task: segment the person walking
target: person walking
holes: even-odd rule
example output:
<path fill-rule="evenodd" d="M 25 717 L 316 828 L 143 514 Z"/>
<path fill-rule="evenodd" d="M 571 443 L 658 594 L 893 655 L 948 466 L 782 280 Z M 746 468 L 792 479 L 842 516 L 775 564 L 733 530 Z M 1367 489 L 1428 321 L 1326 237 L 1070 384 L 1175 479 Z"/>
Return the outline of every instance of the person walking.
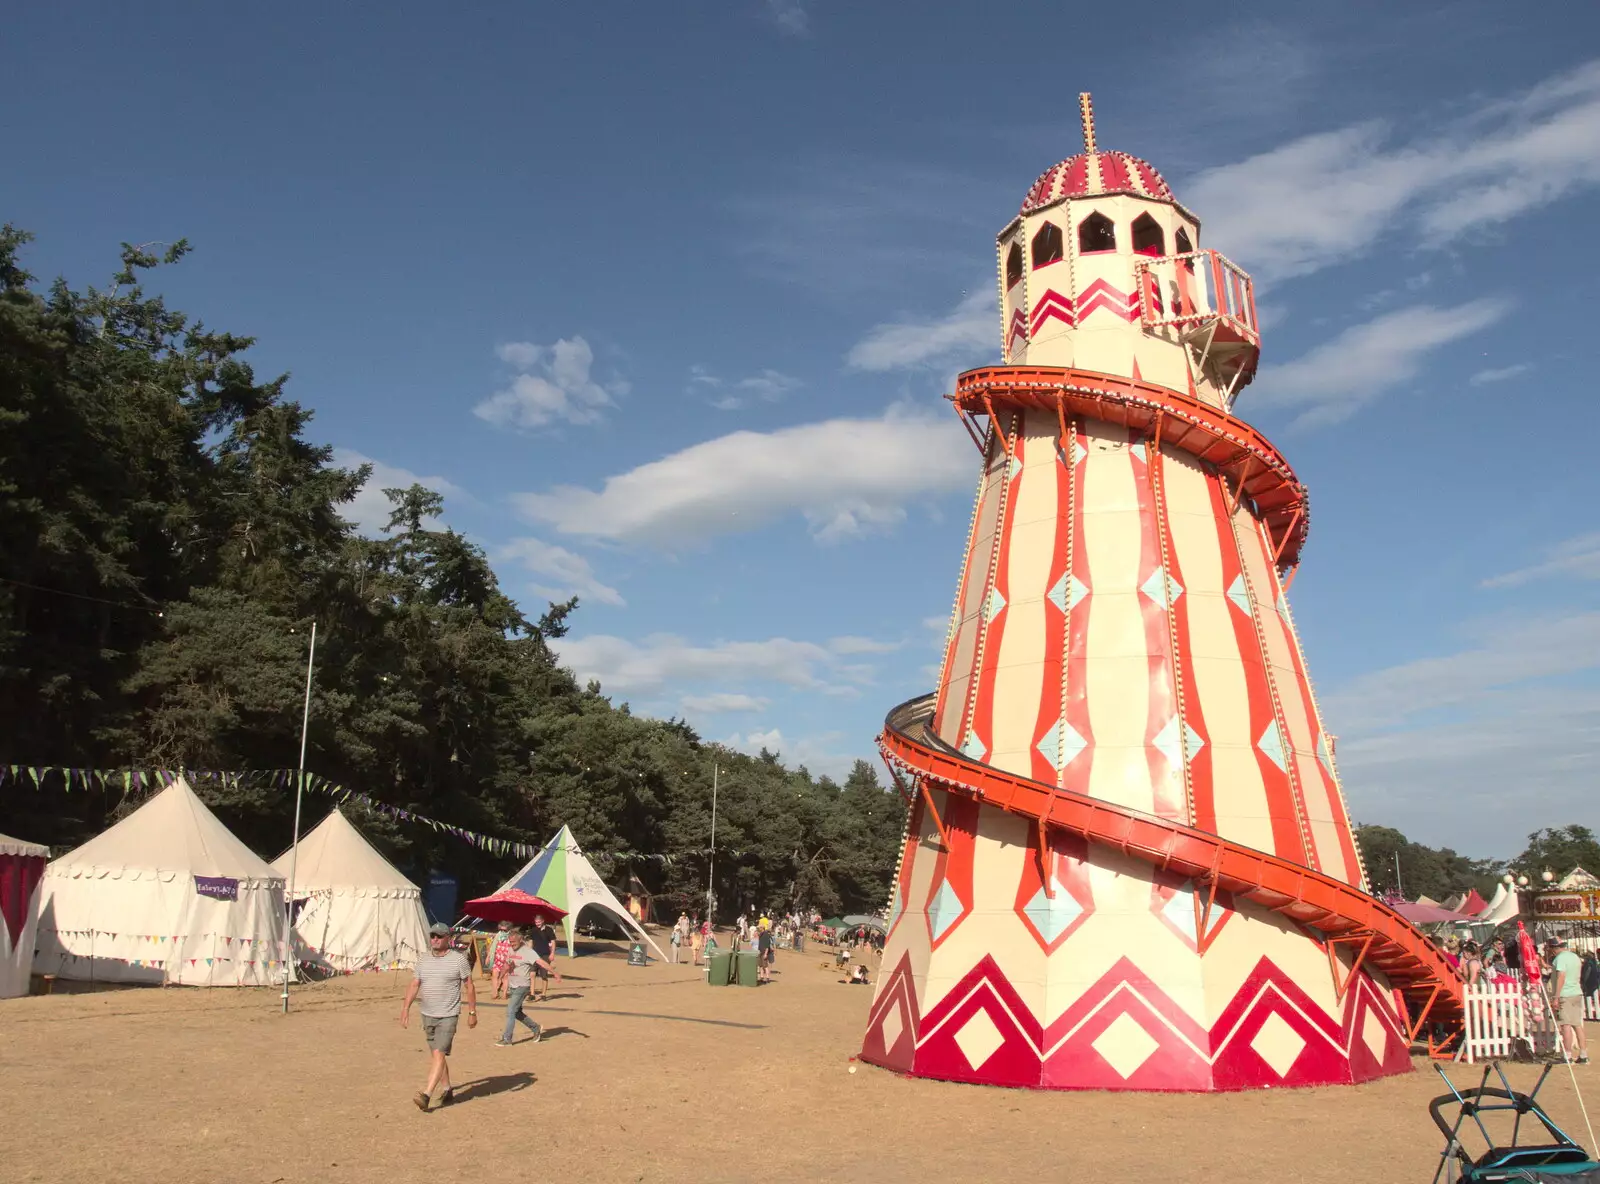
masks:
<path fill-rule="evenodd" d="M 469 962 L 461 952 L 451 947 L 451 927 L 436 922 L 428 929 L 430 952 L 417 960 L 414 976 L 401 1003 L 400 1024 L 408 1029 L 410 1008 L 418 998 L 423 1030 L 430 1053 L 430 1069 L 424 1090 L 414 1095 L 413 1101 L 425 1114 L 437 1092 L 442 1106 L 454 1100 L 448 1066 L 464 994 L 469 1028 L 476 1027 L 476 995 Z"/>
<path fill-rule="evenodd" d="M 758 958 L 758 983 L 771 983 L 771 966 L 774 958 L 773 943 L 773 930 L 769 921 L 764 924 L 758 923 L 756 934 L 756 943 Z"/>
<path fill-rule="evenodd" d="M 675 965 L 680 959 L 680 951 L 684 941 L 684 935 L 687 928 L 687 914 L 680 914 L 679 918 L 672 928 L 670 936 L 671 962 Z"/>
<path fill-rule="evenodd" d="M 1550 995 L 1556 1014 L 1558 1029 L 1569 1061 L 1579 1064 L 1588 1064 L 1584 1027 L 1583 998 L 1581 985 L 1582 967 L 1581 958 L 1567 947 L 1566 942 L 1559 938 L 1551 938 L 1546 944 L 1546 957 L 1551 966 Z"/>
<path fill-rule="evenodd" d="M 694 922 L 691 926 L 691 935 L 690 940 L 692 955 L 692 966 L 698 966 L 701 953 L 704 943 L 704 931 L 701 925 Z M 698 917 L 694 920 L 698 923 Z"/>
<path fill-rule="evenodd" d="M 542 1035 L 541 1026 L 524 1015 L 522 1008 L 532 989 L 532 972 L 536 966 L 550 973 L 560 982 L 560 974 L 526 942 L 521 929 L 513 929 L 509 941 L 511 950 L 508 960 L 508 999 L 504 1029 L 500 1038 L 494 1042 L 496 1047 L 510 1047 L 514 1041 L 515 1025 L 519 1021 L 530 1029 L 533 1041 L 538 1042 Z"/>
<path fill-rule="evenodd" d="M 538 981 L 536 1001 L 543 1002 L 547 995 L 550 978 L 553 972 L 558 940 L 554 927 L 543 915 L 535 914 L 528 943 L 542 964 L 536 965 L 534 973 Z"/>

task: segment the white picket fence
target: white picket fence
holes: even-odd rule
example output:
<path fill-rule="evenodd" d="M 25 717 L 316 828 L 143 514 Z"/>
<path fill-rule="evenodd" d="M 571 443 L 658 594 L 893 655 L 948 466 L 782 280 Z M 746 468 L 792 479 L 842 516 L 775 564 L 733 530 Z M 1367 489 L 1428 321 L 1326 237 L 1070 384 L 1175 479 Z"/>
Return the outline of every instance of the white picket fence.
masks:
<path fill-rule="evenodd" d="M 1482 983 L 1464 990 L 1465 1032 L 1460 1058 L 1468 1063 L 1478 1063 L 1498 1059 L 1549 1055 L 1558 1052 L 1555 1023 L 1538 991 L 1529 991 L 1519 977 L 1519 982 Z M 1585 1018 L 1600 1020 L 1600 999 L 1585 997 Z"/>

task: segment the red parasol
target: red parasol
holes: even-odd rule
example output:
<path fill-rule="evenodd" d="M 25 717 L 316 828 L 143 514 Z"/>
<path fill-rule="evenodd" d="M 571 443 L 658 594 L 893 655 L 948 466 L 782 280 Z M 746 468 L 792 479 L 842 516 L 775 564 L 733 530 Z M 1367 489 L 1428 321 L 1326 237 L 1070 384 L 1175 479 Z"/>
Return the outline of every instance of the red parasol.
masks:
<path fill-rule="evenodd" d="M 489 921 L 507 921 L 524 924 L 532 923 L 536 915 L 541 915 L 550 922 L 565 917 L 567 911 L 542 899 L 515 888 L 509 888 L 486 897 L 470 900 L 463 906 L 466 913 Z"/>

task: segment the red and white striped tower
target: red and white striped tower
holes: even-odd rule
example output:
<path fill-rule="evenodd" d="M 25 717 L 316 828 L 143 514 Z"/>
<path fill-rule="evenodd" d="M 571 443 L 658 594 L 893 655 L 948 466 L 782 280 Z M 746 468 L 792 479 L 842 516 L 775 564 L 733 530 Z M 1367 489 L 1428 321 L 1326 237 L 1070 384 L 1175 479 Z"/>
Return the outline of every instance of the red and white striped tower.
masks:
<path fill-rule="evenodd" d="M 863 1059 L 914 1075 L 1002 1085 L 1073 1089 L 1209 1090 L 1356 1082 L 1409 1068 L 1404 1001 L 1386 973 L 1410 954 L 1362 955 L 1364 871 L 1284 592 L 1306 532 L 1306 492 L 1275 448 L 1230 412 L 1257 365 L 1259 339 L 1249 276 L 1200 243 L 1200 224 L 1146 161 L 1097 148 L 1089 95 L 1081 96 L 1085 150 L 1041 175 L 997 241 L 1004 365 L 963 373 L 952 398 L 982 452 L 982 469 L 937 692 L 891 715 L 882 744 L 912 812 Z M 1300 877 L 1348 902 L 1310 912 L 1295 893 L 1261 888 L 1269 873 Z M 1133 824 L 1173 838 L 1135 850 L 1126 835 Z"/>

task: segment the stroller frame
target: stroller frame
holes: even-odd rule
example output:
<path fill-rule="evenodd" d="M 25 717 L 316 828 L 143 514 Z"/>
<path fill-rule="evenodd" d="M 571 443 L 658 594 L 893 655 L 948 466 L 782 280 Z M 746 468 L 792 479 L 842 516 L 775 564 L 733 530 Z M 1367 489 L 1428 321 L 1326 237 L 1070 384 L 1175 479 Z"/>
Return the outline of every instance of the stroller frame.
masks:
<path fill-rule="evenodd" d="M 1537 1095 L 1555 1066 L 1546 1064 L 1532 1090 L 1526 1092 L 1514 1091 L 1499 1062 L 1486 1064 L 1478 1086 L 1458 1090 L 1441 1065 L 1434 1066 L 1450 1091 L 1429 1101 L 1429 1114 L 1447 1140 L 1432 1184 L 1470 1184 L 1474 1182 L 1535 1180 L 1551 1178 L 1537 1173 L 1548 1170 L 1551 1176 L 1573 1175 L 1580 1179 L 1600 1178 L 1600 1165 L 1590 1158 L 1585 1149 L 1560 1129 L 1537 1102 Z M 1512 1111 L 1515 1115 L 1509 1144 L 1497 1144 L 1483 1122 L 1482 1114 Z M 1461 1130 L 1470 1117 L 1486 1144 L 1486 1151 L 1474 1161 L 1461 1140 Z M 1522 1121 L 1527 1114 L 1536 1119 L 1552 1142 L 1526 1145 L 1519 1143 Z M 1447 1120 L 1443 1109 L 1452 1104 L 1459 1108 L 1453 1123 Z M 1490 1073 L 1498 1075 L 1500 1086 L 1489 1085 Z M 1595 1169 L 1597 1177 L 1589 1177 L 1585 1169 Z"/>

